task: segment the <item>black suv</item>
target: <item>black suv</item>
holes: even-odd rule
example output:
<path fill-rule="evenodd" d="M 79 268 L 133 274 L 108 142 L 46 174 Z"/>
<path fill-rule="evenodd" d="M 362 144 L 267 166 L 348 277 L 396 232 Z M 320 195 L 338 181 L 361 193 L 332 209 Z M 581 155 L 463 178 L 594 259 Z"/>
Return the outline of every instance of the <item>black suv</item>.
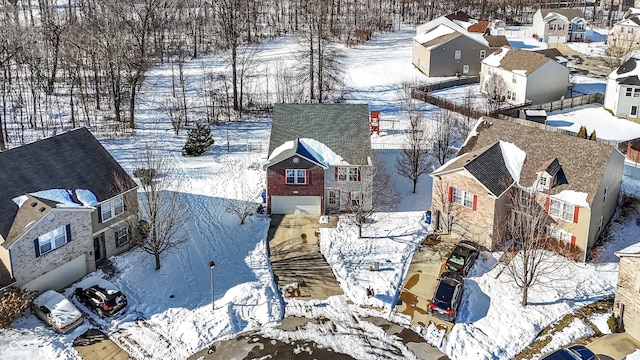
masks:
<path fill-rule="evenodd" d="M 459 273 L 451 271 L 445 271 L 438 279 L 438 281 L 434 295 L 430 305 L 430 313 L 434 316 L 446 321 L 454 322 L 457 315 L 459 305 L 461 301 L 464 288 L 463 281 L 463 276 Z"/>
<path fill-rule="evenodd" d="M 76 288 L 74 294 L 81 303 L 95 312 L 100 318 L 113 316 L 122 310 L 127 306 L 127 300 L 125 295 L 109 283 L 112 286 L 101 286 L 101 284 L 97 284 L 87 288 Z"/>
<path fill-rule="evenodd" d="M 468 275 L 469 272 L 475 261 L 479 255 L 479 251 L 474 243 L 469 241 L 464 240 L 458 243 L 445 263 L 445 269 L 451 271 L 460 272 L 464 276 Z"/>

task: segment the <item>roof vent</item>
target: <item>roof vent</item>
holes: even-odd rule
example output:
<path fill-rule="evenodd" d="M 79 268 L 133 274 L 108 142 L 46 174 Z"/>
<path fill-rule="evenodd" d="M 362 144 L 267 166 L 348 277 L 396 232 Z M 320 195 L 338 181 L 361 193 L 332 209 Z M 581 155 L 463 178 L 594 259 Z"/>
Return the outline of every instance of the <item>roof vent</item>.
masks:
<path fill-rule="evenodd" d="M 33 202 L 29 205 L 31 205 L 31 207 L 33 207 L 37 206 L 37 202 Z"/>
<path fill-rule="evenodd" d="M 47 209 L 45 207 L 41 207 L 38 209 L 40 212 L 43 212 Z"/>

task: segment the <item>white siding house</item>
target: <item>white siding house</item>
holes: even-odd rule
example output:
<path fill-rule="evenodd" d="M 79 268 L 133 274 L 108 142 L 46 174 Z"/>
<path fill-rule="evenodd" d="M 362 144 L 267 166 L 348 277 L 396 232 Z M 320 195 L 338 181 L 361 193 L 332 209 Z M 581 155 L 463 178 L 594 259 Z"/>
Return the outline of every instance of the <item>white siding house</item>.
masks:
<path fill-rule="evenodd" d="M 608 75 L 606 88 L 604 105 L 605 109 L 612 111 L 614 115 L 619 117 L 640 118 L 640 59 L 636 58 L 631 58 L 615 70 Z"/>

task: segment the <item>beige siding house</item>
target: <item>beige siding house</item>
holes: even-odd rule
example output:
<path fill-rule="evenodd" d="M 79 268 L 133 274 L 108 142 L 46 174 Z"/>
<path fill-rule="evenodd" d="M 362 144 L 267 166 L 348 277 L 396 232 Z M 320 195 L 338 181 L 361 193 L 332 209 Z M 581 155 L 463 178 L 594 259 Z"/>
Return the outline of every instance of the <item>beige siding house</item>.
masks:
<path fill-rule="evenodd" d="M 527 103 L 538 104 L 558 100 L 565 96 L 569 82 L 569 69 L 560 63 L 561 59 L 551 58 L 539 53 L 505 47 L 502 47 L 482 61 L 480 76 L 480 83 L 481 91 L 486 92 L 485 83 L 494 75 L 503 79 L 506 85 L 505 94 L 505 101 L 510 104 L 517 105 Z"/>
<path fill-rule="evenodd" d="M 623 330 L 640 342 L 640 242 L 615 253 L 620 259 L 617 288 L 615 297 L 613 313 L 619 324 Z"/>
<path fill-rule="evenodd" d="M 137 218 L 137 203 L 136 184 L 91 134 L 85 127 L 6 151 L 0 153 L 0 167 L 5 171 L 0 186 L 3 190 L 0 196 L 0 287 L 12 285 L 38 291 L 63 288 L 106 263 L 107 257 L 118 254 L 132 247 L 130 224 L 135 223 Z M 116 178 L 122 179 L 123 188 L 116 190 Z"/>
<path fill-rule="evenodd" d="M 538 37 L 549 43 L 561 43 L 579 41 L 584 41 L 586 32 L 586 21 L 584 18 L 584 14 L 581 10 L 564 8 L 562 9 L 540 9 L 534 14 L 533 21 L 533 34 Z"/>
<path fill-rule="evenodd" d="M 510 216 L 509 197 L 527 195 L 549 214 L 546 231 L 548 236 L 556 239 L 567 248 L 577 252 L 581 260 L 585 260 L 589 251 L 615 211 L 620 190 L 624 157 L 618 150 L 609 145 L 545 130 L 544 125 L 489 118 L 484 118 L 476 128 L 476 135 L 470 138 L 456 157 L 432 173 L 434 220 L 437 228 L 455 233 L 474 241 L 490 249 L 495 247 L 500 224 Z"/>
<path fill-rule="evenodd" d="M 640 8 L 630 8 L 625 14 L 624 18 L 615 24 L 609 32 L 607 39 L 607 44 L 609 45 L 631 50 L 640 49 Z"/>

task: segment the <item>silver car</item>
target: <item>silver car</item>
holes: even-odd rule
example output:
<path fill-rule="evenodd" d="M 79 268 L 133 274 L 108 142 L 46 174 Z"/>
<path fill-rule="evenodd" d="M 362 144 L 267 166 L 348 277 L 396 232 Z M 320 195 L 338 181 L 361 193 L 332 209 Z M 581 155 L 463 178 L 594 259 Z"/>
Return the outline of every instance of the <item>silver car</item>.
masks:
<path fill-rule="evenodd" d="M 65 297 L 61 294 L 53 290 L 48 290 L 43 293 L 34 300 L 31 306 L 32 311 L 36 316 L 49 325 L 56 331 L 64 334 L 79 326 L 83 323 L 84 317 L 76 307 Z"/>

